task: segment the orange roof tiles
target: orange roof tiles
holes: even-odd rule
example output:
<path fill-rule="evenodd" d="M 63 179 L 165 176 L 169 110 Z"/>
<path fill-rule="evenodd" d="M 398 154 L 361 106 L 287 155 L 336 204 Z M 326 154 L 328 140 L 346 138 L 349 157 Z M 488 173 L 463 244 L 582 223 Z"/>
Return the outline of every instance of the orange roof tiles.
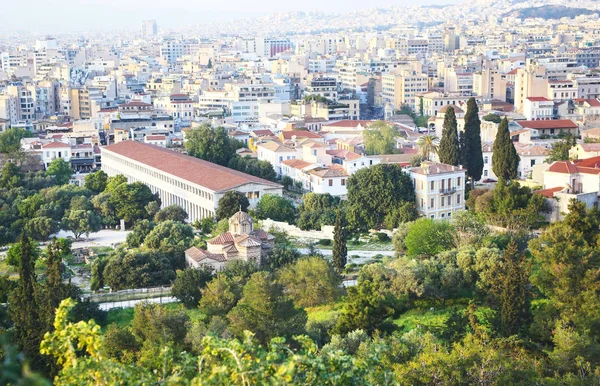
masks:
<path fill-rule="evenodd" d="M 559 129 L 564 128 L 575 129 L 579 126 L 572 121 L 568 119 L 558 119 L 556 120 L 530 120 L 516 121 L 520 126 L 524 128 L 535 129 Z"/>
<path fill-rule="evenodd" d="M 174 176 L 207 188 L 216 192 L 227 191 L 246 184 L 255 183 L 266 185 L 279 189 L 281 185 L 222 166 L 157 146 L 133 141 L 123 141 L 103 148 L 102 151 L 110 151 L 124 158 L 128 158 Z"/>

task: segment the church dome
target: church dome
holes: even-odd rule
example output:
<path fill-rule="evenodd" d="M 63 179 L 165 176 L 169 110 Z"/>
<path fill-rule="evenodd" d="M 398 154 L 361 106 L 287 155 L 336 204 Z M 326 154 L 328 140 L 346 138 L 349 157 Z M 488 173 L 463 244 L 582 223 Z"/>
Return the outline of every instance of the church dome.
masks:
<path fill-rule="evenodd" d="M 233 235 L 247 234 L 253 231 L 253 219 L 247 213 L 240 210 L 232 216 L 229 220 L 229 230 Z"/>

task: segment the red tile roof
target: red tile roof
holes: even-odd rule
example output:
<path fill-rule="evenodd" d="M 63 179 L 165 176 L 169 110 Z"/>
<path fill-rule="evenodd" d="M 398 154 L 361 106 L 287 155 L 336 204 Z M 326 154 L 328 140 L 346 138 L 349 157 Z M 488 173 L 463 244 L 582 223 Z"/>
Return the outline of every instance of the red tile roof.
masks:
<path fill-rule="evenodd" d="M 290 130 L 288 131 L 282 131 L 282 135 L 284 139 L 292 139 L 292 137 L 301 138 L 317 138 L 315 139 L 323 138 L 318 134 L 313 132 L 301 130 Z"/>
<path fill-rule="evenodd" d="M 375 121 L 367 120 L 342 120 L 340 121 L 326 124 L 325 126 L 332 127 L 350 127 L 355 128 L 359 126 L 365 127 L 369 125 Z"/>
<path fill-rule="evenodd" d="M 102 148 L 102 152 L 109 151 L 117 154 L 122 157 L 131 159 L 177 177 L 207 188 L 216 192 L 231 190 L 243 185 L 251 183 L 263 184 L 279 189 L 281 185 L 206 161 L 160 147 L 135 141 L 124 141 Z"/>
<path fill-rule="evenodd" d="M 569 161 L 557 161 L 552 164 L 548 170 L 550 172 L 560 173 L 565 174 L 578 174 L 576 173 L 585 174 L 600 174 L 600 168 L 586 167 L 581 167 L 578 165 L 576 165 Z"/>
<path fill-rule="evenodd" d="M 574 161 L 575 165 L 583 167 L 585 167 L 600 168 L 600 156 L 595 156 L 597 157 L 586 158 L 588 159 L 578 160 Z"/>
<path fill-rule="evenodd" d="M 146 140 L 152 141 L 161 140 L 165 140 L 166 138 L 166 136 L 164 135 L 148 135 L 147 137 L 146 135 Z"/>
<path fill-rule="evenodd" d="M 552 188 L 535 191 L 534 193 L 537 194 L 539 194 L 543 196 L 548 198 L 552 198 L 554 197 L 554 193 L 562 191 L 565 188 L 561 187 L 556 187 Z"/>
<path fill-rule="evenodd" d="M 527 98 L 529 101 L 536 102 L 550 102 L 550 100 L 544 97 L 529 97 Z"/>
<path fill-rule="evenodd" d="M 41 146 L 45 149 L 52 148 L 68 148 L 71 146 L 62 142 L 51 142 Z"/>
<path fill-rule="evenodd" d="M 579 126 L 572 121 L 568 119 L 559 119 L 557 120 L 530 120 L 516 121 L 520 126 L 524 128 L 535 129 L 560 129 L 564 128 L 575 129 Z"/>

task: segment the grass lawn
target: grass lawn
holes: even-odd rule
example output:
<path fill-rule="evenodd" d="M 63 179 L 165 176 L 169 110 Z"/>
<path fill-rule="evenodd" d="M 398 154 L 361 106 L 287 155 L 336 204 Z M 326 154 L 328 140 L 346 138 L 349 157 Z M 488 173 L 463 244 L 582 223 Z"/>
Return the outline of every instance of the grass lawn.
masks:
<path fill-rule="evenodd" d="M 107 325 L 114 323 L 121 327 L 125 327 L 131 324 L 134 314 L 134 308 L 115 308 L 117 309 L 112 309 L 108 311 L 107 318 Z"/>
<path fill-rule="evenodd" d="M 98 255 L 105 255 L 113 251 L 113 248 L 108 246 L 93 246 L 95 247 L 90 247 L 91 250 Z"/>
<path fill-rule="evenodd" d="M 305 308 L 306 312 L 307 312 L 308 320 L 321 321 L 330 319 L 334 316 L 340 312 L 345 302 L 339 300 L 335 303 L 321 306 L 309 307 Z"/>
<path fill-rule="evenodd" d="M 107 318 L 107 325 L 114 323 L 121 327 L 125 327 L 131 325 L 134 315 L 134 307 L 130 308 L 116 308 L 108 311 Z M 180 308 L 184 309 L 190 318 L 190 322 L 191 321 L 201 320 L 206 318 L 206 314 L 198 308 L 191 309 L 187 309 L 180 303 L 169 303 L 163 305 L 170 310 L 176 310 Z"/>
<path fill-rule="evenodd" d="M 14 267 L 7 264 L 6 260 L 2 260 L 1 262 L 0 260 L 0 275 L 4 275 L 7 274 L 12 278 L 17 278 L 18 276 L 18 272 L 17 267 Z"/>
<path fill-rule="evenodd" d="M 454 305 L 445 307 L 437 306 L 433 307 L 433 311 L 429 308 L 416 308 L 409 310 L 393 321 L 402 331 L 406 332 L 416 328 L 424 328 L 427 330 L 440 330 L 445 328 L 445 323 L 452 310 L 462 310 L 466 309 L 466 305 Z"/>

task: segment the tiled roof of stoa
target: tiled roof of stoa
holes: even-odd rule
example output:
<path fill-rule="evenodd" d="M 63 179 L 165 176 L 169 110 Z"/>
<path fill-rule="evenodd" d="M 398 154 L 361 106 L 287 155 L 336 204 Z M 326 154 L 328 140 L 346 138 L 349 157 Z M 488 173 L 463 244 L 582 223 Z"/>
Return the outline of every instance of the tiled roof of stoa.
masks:
<path fill-rule="evenodd" d="M 103 152 L 108 151 L 116 154 L 121 157 L 130 159 L 179 178 L 206 188 L 215 192 L 221 192 L 231 190 L 237 187 L 252 183 L 265 185 L 275 188 L 283 187 L 276 183 L 203 160 L 154 145 L 133 141 L 123 141 L 103 148 Z"/>

